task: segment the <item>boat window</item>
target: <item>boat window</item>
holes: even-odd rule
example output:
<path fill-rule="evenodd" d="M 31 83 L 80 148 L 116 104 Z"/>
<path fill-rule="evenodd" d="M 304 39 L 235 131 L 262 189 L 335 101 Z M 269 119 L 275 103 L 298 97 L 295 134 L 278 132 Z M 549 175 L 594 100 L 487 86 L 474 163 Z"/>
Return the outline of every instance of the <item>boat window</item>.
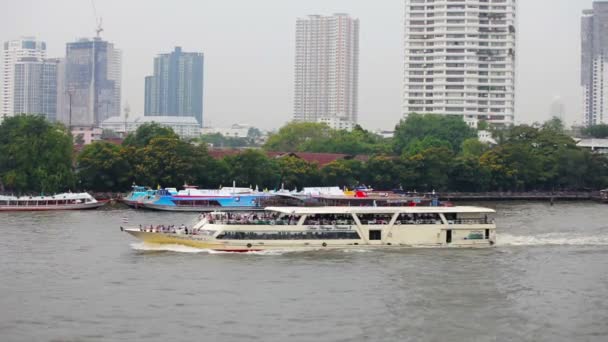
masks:
<path fill-rule="evenodd" d="M 304 221 L 304 225 L 354 225 L 355 223 L 352 214 L 315 214 L 313 215 L 308 215 Z"/>
<path fill-rule="evenodd" d="M 358 217 L 361 222 L 361 224 L 366 225 L 384 225 L 389 224 L 392 218 L 393 214 L 357 214 Z"/>
<path fill-rule="evenodd" d="M 442 224 L 441 218 L 440 218 L 439 214 L 435 213 L 422 214 L 420 213 L 400 213 L 397 219 L 396 224 L 409 225 L 421 225 L 438 224 Z"/>
<path fill-rule="evenodd" d="M 225 231 L 219 234 L 217 238 L 219 240 L 357 240 L 361 238 L 357 232 L 358 231 L 351 230 L 347 231 L 306 231 L 284 232 L 260 231 Z"/>
<path fill-rule="evenodd" d="M 226 213 L 210 213 L 205 216 L 208 222 L 213 224 L 236 225 L 297 225 L 301 217 L 297 215 L 289 215 L 272 212 L 239 213 L 224 212 Z"/>
<path fill-rule="evenodd" d="M 381 235 L 382 237 L 381 231 L 382 230 L 369 230 L 369 240 L 381 240 Z"/>
<path fill-rule="evenodd" d="M 448 224 L 489 224 L 493 223 L 493 219 L 489 217 L 485 214 L 477 213 L 457 213 L 452 214 L 445 214 Z"/>

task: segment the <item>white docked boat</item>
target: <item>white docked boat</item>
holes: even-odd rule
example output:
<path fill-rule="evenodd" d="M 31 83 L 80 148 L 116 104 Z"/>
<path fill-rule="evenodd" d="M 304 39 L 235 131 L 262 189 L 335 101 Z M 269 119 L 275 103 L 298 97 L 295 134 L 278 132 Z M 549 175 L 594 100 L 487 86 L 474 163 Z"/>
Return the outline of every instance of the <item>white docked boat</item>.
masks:
<path fill-rule="evenodd" d="M 436 247 L 489 247 L 494 245 L 496 240 L 495 223 L 488 215 L 492 215 L 495 211 L 491 209 L 476 207 L 278 207 L 270 207 L 261 212 L 251 213 L 239 213 L 215 212 L 201 215 L 201 220 L 192 227 L 157 226 L 121 227 L 124 231 L 147 243 L 181 245 L 204 249 L 235 252 L 244 252 L 268 250 L 301 250 L 357 248 Z"/>
<path fill-rule="evenodd" d="M 23 196 L 19 197 L 13 196 L 0 196 L 0 211 L 38 211 L 61 210 L 74 210 L 95 209 L 106 204 L 108 201 L 99 201 L 94 198 L 88 193 L 64 193 L 51 196 Z"/>

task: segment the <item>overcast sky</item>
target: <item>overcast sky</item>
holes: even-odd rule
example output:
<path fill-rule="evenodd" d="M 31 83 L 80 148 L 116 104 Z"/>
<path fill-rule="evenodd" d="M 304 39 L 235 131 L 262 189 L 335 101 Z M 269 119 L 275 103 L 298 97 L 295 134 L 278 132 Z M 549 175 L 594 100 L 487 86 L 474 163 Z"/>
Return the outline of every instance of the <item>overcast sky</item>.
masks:
<path fill-rule="evenodd" d="M 400 118 L 402 66 L 403 0 L 103 0 L 96 0 L 97 14 L 103 17 L 103 37 L 123 50 L 123 106 L 128 102 L 134 114 L 143 115 L 144 77 L 152 73 L 153 58 L 156 54 L 169 52 L 177 45 L 188 51 L 201 51 L 205 53 L 204 118 L 206 125 L 227 126 L 233 123 L 247 123 L 266 129 L 279 127 L 291 119 L 293 103 L 293 72 L 295 41 L 295 21 L 297 17 L 312 14 L 348 13 L 360 19 L 360 77 L 359 118 L 363 127 L 391 129 Z M 556 96 L 561 97 L 566 107 L 566 120 L 581 122 L 580 57 L 580 18 L 582 9 L 591 7 L 592 0 L 518 0 L 518 54 L 516 122 L 546 121 L 551 103 Z M 24 36 L 35 36 L 47 43 L 49 57 L 65 56 L 65 42 L 94 35 L 95 22 L 91 0 L 1 0 L 3 9 L 0 13 L 0 40 L 4 41 Z"/>

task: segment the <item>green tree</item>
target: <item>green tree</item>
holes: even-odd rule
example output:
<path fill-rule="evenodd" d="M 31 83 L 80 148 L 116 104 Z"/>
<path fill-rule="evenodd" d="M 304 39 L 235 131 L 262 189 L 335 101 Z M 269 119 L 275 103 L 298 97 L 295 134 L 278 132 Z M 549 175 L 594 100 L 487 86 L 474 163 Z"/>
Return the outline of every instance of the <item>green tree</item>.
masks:
<path fill-rule="evenodd" d="M 598 125 L 592 125 L 584 129 L 583 129 L 582 133 L 586 136 L 594 138 L 600 138 L 598 139 L 608 138 L 608 124 L 600 124 Z"/>
<path fill-rule="evenodd" d="M 405 174 L 402 183 L 410 188 L 412 187 L 428 191 L 434 190 L 439 191 L 443 191 L 447 189 L 448 181 L 448 176 L 450 169 L 450 164 L 453 157 L 453 152 L 449 149 L 445 147 L 431 147 L 411 156 L 404 156 L 406 165 L 410 172 Z"/>
<path fill-rule="evenodd" d="M 371 186 L 376 189 L 391 190 L 400 187 L 400 180 L 404 172 L 404 167 L 400 160 L 400 159 L 390 156 L 382 155 L 384 156 L 377 156 L 373 157 L 365 164 L 365 168 L 363 178 L 364 183 Z"/>
<path fill-rule="evenodd" d="M 269 151 L 292 152 L 296 152 L 301 151 L 301 146 L 310 141 L 320 141 L 329 138 L 332 131 L 330 127 L 325 124 L 302 122 L 293 122 L 284 126 L 276 133 L 270 135 L 264 147 L 265 150 Z"/>
<path fill-rule="evenodd" d="M 239 154 L 225 157 L 225 161 L 230 171 L 229 175 L 231 180 L 236 181 L 237 184 L 256 186 L 263 188 L 273 189 L 278 187 L 280 179 L 279 170 L 275 161 L 269 158 L 266 154 L 261 151 L 252 149 L 248 149 Z"/>
<path fill-rule="evenodd" d="M 71 135 L 63 125 L 49 123 L 43 116 L 19 115 L 10 118 L 6 118 L 0 126 L 0 189 L 18 192 L 38 193 L 42 192 L 49 193 L 68 190 L 74 188 L 74 178 L 72 167 L 73 144 Z"/>
<path fill-rule="evenodd" d="M 469 138 L 463 142 L 461 147 L 462 155 L 466 157 L 475 157 L 480 158 L 490 147 L 486 144 L 481 142 L 476 138 Z"/>
<path fill-rule="evenodd" d="M 474 192 L 481 192 L 490 190 L 491 175 L 490 171 L 480 163 L 479 156 L 470 154 L 466 154 L 453 160 L 449 174 L 448 187 L 451 191 Z"/>
<path fill-rule="evenodd" d="M 422 152 L 430 148 L 440 148 L 442 147 L 452 151 L 452 147 L 449 142 L 437 138 L 432 136 L 428 136 L 423 138 L 411 140 L 407 147 L 403 151 L 403 153 L 408 156 L 412 156 Z"/>
<path fill-rule="evenodd" d="M 94 142 L 84 148 L 77 158 L 78 172 L 78 176 L 82 186 L 87 190 L 100 191 L 122 191 L 129 188 L 132 173 L 131 166 L 123 153 L 121 153 L 121 147 L 107 142 Z"/>
<path fill-rule="evenodd" d="M 458 152 L 464 140 L 471 138 L 476 137 L 476 132 L 463 121 L 461 117 L 453 116 L 409 114 L 407 119 L 401 121 L 396 127 L 393 142 L 394 153 L 401 155 L 412 141 L 424 139 L 428 137 L 444 141 L 450 144 L 454 152 Z"/>
<path fill-rule="evenodd" d="M 155 137 L 146 146 L 130 152 L 138 154 L 134 164 L 134 174 L 138 183 L 143 184 L 167 186 L 179 186 L 183 184 L 195 184 L 198 178 L 198 159 L 194 146 L 177 138 L 171 137 Z"/>
<path fill-rule="evenodd" d="M 165 137 L 163 138 L 179 139 L 179 137 L 171 128 L 165 127 L 157 123 L 154 122 L 141 125 L 135 132 L 128 135 L 123 142 L 123 146 L 144 147 L 150 143 L 152 139 L 158 138 Z"/>
<path fill-rule="evenodd" d="M 282 185 L 287 189 L 292 189 L 296 188 L 301 189 L 304 187 L 319 183 L 320 177 L 317 164 L 311 163 L 297 157 L 292 156 L 280 157 L 276 162 L 280 171 L 280 177 Z"/>
<path fill-rule="evenodd" d="M 359 185 L 364 171 L 364 166 L 362 162 L 352 159 L 339 159 L 326 165 L 320 170 L 323 184 L 327 186 L 353 187 Z"/>

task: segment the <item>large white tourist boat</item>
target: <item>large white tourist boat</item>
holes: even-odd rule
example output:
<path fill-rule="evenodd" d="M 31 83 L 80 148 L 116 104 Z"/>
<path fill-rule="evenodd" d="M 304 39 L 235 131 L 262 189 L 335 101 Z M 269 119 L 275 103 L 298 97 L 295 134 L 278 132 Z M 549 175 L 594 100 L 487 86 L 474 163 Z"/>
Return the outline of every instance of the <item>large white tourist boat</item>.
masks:
<path fill-rule="evenodd" d="M 94 198 L 88 193 L 63 193 L 50 196 L 23 196 L 19 197 L 13 196 L 0 196 L 0 211 L 38 211 L 61 210 L 72 210 L 95 209 L 106 204 L 108 201 L 99 201 Z"/>
<path fill-rule="evenodd" d="M 496 237 L 494 220 L 487 216 L 495 213 L 492 209 L 477 207 L 278 207 L 269 207 L 263 211 L 254 213 L 218 212 L 203 214 L 200 221 L 191 227 L 158 225 L 120 228 L 124 231 L 147 243 L 181 245 L 204 249 L 234 252 L 244 252 L 270 250 L 301 250 L 361 248 L 434 247 L 489 247 L 495 245 Z"/>

